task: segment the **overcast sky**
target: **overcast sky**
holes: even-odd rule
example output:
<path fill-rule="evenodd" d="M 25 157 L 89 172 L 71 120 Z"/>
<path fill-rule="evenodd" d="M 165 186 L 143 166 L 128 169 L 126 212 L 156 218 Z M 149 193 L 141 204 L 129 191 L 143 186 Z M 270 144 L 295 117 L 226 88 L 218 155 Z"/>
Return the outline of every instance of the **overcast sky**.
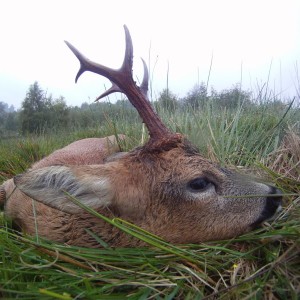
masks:
<path fill-rule="evenodd" d="M 75 86 L 74 79 L 80 65 L 76 58 L 62 41 L 68 40 L 90 59 L 111 67 L 118 68 L 122 62 L 124 51 L 124 35 L 123 24 L 127 25 L 131 33 L 134 47 L 134 73 L 137 78 L 142 78 L 141 56 L 150 64 L 150 72 L 153 77 L 153 98 L 166 86 L 169 63 L 169 89 L 179 96 L 183 96 L 198 82 L 207 81 L 211 59 L 213 54 L 213 62 L 209 85 L 219 90 L 230 87 L 234 84 L 242 81 L 243 88 L 255 91 L 268 81 L 269 87 L 277 93 L 292 98 L 300 88 L 297 76 L 297 62 L 299 68 L 300 46 L 300 0 L 271 1 L 263 0 L 248 0 L 167 1 L 145 0 L 133 1 L 127 0 L 85 1 L 31 1 L 1 0 L 0 5 L 0 40 L 0 100 L 19 108 L 29 87 L 34 81 L 38 81 L 41 87 L 55 97 L 64 96 L 68 105 L 79 105 L 83 102 L 91 102 L 111 84 L 93 73 L 85 73 Z M 109 96 L 113 102 L 115 96 Z"/>

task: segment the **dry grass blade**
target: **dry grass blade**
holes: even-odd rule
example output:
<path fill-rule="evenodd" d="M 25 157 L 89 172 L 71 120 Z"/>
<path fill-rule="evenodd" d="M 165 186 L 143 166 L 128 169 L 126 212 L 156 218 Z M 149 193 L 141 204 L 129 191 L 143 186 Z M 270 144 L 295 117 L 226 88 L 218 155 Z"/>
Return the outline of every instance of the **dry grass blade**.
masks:
<path fill-rule="evenodd" d="M 278 149 L 269 155 L 267 163 L 271 170 L 273 170 L 278 173 L 282 175 L 282 177 L 287 177 L 299 182 L 300 180 L 300 135 L 290 129 L 285 135 Z"/>

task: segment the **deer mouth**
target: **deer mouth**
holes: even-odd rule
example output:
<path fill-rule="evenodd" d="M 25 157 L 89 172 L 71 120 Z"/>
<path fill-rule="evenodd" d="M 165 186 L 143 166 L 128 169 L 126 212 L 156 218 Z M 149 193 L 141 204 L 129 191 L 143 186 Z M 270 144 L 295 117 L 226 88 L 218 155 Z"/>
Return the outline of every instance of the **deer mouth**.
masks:
<path fill-rule="evenodd" d="M 280 211 L 282 202 L 282 192 L 278 189 L 274 187 L 271 187 L 270 197 L 269 195 L 268 198 L 267 196 L 265 205 L 258 219 L 253 223 L 250 226 L 254 229 L 261 225 L 264 221 L 272 219 L 277 212 Z"/>

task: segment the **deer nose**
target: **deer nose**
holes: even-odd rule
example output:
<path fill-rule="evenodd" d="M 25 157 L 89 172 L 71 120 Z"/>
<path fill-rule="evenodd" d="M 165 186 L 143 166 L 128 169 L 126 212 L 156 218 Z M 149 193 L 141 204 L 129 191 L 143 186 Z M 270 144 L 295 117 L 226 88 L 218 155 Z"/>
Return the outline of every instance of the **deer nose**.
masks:
<path fill-rule="evenodd" d="M 271 186 L 270 188 L 270 192 L 269 194 L 273 196 L 267 197 L 266 204 L 266 208 L 269 212 L 271 215 L 271 216 L 275 214 L 277 210 L 281 207 L 282 201 L 282 191 L 279 189 L 275 187 Z"/>
<path fill-rule="evenodd" d="M 270 186 L 270 190 L 269 194 L 266 198 L 265 206 L 264 207 L 259 217 L 251 226 L 253 228 L 257 227 L 259 225 L 266 220 L 272 218 L 277 211 L 280 210 L 282 202 L 282 195 L 283 195 L 281 190 L 272 186 Z"/>

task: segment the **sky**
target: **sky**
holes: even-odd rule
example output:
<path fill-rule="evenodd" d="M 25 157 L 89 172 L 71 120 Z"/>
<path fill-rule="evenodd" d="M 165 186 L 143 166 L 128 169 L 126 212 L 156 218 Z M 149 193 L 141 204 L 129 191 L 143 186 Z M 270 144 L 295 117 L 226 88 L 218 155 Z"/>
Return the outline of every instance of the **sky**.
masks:
<path fill-rule="evenodd" d="M 269 89 L 282 98 L 292 98 L 299 95 L 300 22 L 300 0 L 271 1 L 267 0 L 206 0 L 191 1 L 146 0 L 67 1 L 0 0 L 0 100 L 19 109 L 30 85 L 37 81 L 43 90 L 57 98 L 63 95 L 68 105 L 76 106 L 84 102 L 92 103 L 97 96 L 110 87 L 109 81 L 97 75 L 87 72 L 82 75 L 76 85 L 74 80 L 79 67 L 78 60 L 65 45 L 64 40 L 69 41 L 86 56 L 94 61 L 113 68 L 119 68 L 123 59 L 125 43 L 123 24 L 127 24 L 132 37 L 134 50 L 134 77 L 138 80 L 142 78 L 142 64 L 139 57 L 143 57 L 149 66 L 151 79 L 151 96 L 153 101 L 164 88 L 168 87 L 177 97 L 182 97 L 202 80 L 218 90 L 231 88 L 235 83 L 240 83 L 243 89 L 255 92 L 267 84 Z M 120 99 L 120 95 L 111 95 L 110 101 Z"/>

